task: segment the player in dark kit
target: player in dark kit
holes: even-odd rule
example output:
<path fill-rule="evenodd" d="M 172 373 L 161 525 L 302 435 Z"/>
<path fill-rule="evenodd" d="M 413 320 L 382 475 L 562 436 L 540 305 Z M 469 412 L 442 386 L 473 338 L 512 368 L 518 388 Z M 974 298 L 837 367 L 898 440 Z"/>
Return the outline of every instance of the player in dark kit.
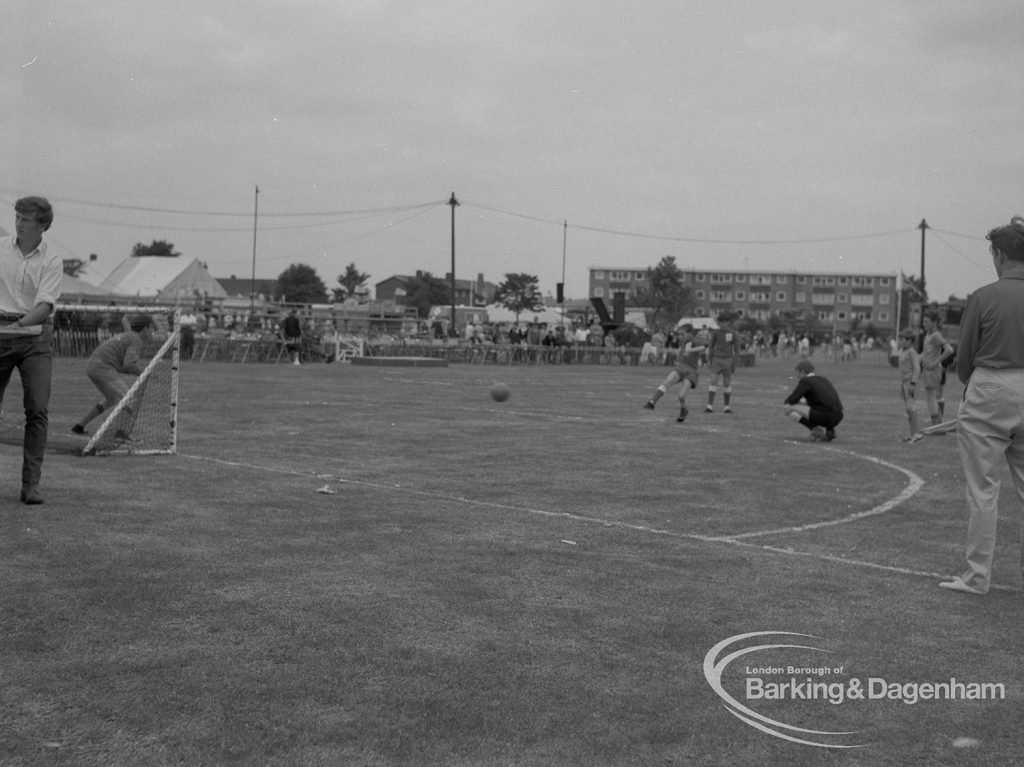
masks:
<path fill-rule="evenodd" d="M 843 409 L 838 393 L 829 380 L 814 374 L 814 364 L 807 360 L 801 360 L 795 368 L 801 377 L 793 391 L 785 400 L 784 409 L 787 416 L 797 421 L 811 431 L 811 439 L 815 441 L 831 441 L 836 437 L 835 428 L 843 419 Z"/>

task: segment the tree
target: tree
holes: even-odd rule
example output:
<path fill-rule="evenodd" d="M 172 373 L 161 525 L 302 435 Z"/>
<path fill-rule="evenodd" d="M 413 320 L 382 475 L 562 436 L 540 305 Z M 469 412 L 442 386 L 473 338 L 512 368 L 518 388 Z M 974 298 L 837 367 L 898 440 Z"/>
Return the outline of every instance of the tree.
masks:
<path fill-rule="evenodd" d="M 150 245 L 145 245 L 141 242 L 132 247 L 131 257 L 155 256 L 162 257 L 177 257 L 181 255 L 180 253 L 175 251 L 173 244 L 165 240 L 153 240 Z"/>
<path fill-rule="evenodd" d="M 690 289 L 683 284 L 683 273 L 676 264 L 674 256 L 664 256 L 656 267 L 647 269 L 647 276 L 650 287 L 648 298 L 653 309 L 652 324 L 657 325 L 658 315 L 665 315 L 672 321 L 687 313 L 693 303 Z"/>
<path fill-rule="evenodd" d="M 515 313 L 517 323 L 522 312 L 530 312 L 539 311 L 544 308 L 543 296 L 540 291 L 538 278 L 533 275 L 522 273 L 506 273 L 504 281 L 498 285 L 495 296 L 495 301 L 507 309 Z"/>
<path fill-rule="evenodd" d="M 912 306 L 917 306 L 923 308 L 927 303 L 927 293 L 921 284 L 921 280 L 912 276 L 903 275 L 903 279 L 900 298 L 901 306 L 900 329 L 908 328 L 911 324 Z"/>
<path fill-rule="evenodd" d="M 416 307 L 418 316 L 424 319 L 428 317 L 432 306 L 449 304 L 451 297 L 450 286 L 442 279 L 434 277 L 430 272 L 417 271 L 415 276 L 408 279 L 406 286 L 405 306 Z"/>
<path fill-rule="evenodd" d="M 326 303 L 328 299 L 326 286 L 313 268 L 304 264 L 293 264 L 278 276 L 276 286 L 276 297 L 280 300 L 292 303 Z"/>
<path fill-rule="evenodd" d="M 332 289 L 333 295 L 335 300 L 342 300 L 356 293 L 359 288 L 363 287 L 370 276 L 369 274 L 360 272 L 356 267 L 354 263 L 350 263 L 345 268 L 345 272 L 337 277 L 337 281 L 342 287 Z"/>

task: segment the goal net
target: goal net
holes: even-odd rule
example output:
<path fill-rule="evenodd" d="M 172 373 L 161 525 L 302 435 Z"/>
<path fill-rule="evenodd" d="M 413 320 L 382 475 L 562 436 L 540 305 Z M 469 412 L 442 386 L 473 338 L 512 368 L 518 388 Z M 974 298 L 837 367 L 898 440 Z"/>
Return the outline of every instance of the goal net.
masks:
<path fill-rule="evenodd" d="M 134 454 L 138 455 L 173 454 L 177 448 L 177 416 L 179 353 L 179 333 L 173 310 L 156 307 L 92 307 L 60 304 L 55 311 L 53 335 L 53 369 L 49 414 L 48 447 L 61 451 L 89 455 Z M 122 375 L 116 386 L 126 392 L 116 403 L 107 405 L 105 396 L 87 375 L 87 366 L 91 355 L 102 343 L 129 329 L 129 322 L 141 315 L 147 315 L 153 320 L 154 330 L 143 343 L 140 376 Z M 14 371 L 4 394 L 0 414 L 0 442 L 21 444 L 24 427 L 23 393 L 19 374 Z M 72 428 L 90 415 L 94 415 L 80 434 Z"/>

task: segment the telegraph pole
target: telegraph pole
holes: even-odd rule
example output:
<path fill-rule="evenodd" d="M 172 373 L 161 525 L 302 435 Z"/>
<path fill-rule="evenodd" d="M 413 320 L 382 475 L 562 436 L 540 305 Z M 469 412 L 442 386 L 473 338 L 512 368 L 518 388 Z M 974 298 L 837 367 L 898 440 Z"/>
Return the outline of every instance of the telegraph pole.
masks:
<path fill-rule="evenodd" d="M 929 227 L 925 219 L 922 219 L 918 227 L 921 231 L 920 264 L 920 310 L 919 327 L 921 330 L 917 345 L 919 352 L 923 351 L 924 335 L 923 331 L 924 325 L 924 316 L 926 301 L 925 272 L 925 235 L 926 231 Z"/>
<path fill-rule="evenodd" d="M 451 323 L 449 333 L 451 337 L 457 336 L 456 327 L 456 289 L 455 266 L 455 208 L 460 205 L 455 196 L 453 191 L 447 204 L 451 207 L 451 275 L 450 279 L 451 293 Z"/>
<path fill-rule="evenodd" d="M 252 272 L 251 275 L 251 292 L 250 315 L 249 324 L 253 323 L 255 315 L 256 274 L 256 255 L 257 251 L 256 247 L 257 237 L 258 215 L 258 200 L 259 190 L 258 185 L 255 188 L 254 215 L 253 238 Z"/>
<path fill-rule="evenodd" d="M 925 232 L 929 227 L 925 219 L 922 219 L 918 227 L 921 231 L 920 266 L 920 286 L 922 294 L 922 303 L 925 299 Z"/>

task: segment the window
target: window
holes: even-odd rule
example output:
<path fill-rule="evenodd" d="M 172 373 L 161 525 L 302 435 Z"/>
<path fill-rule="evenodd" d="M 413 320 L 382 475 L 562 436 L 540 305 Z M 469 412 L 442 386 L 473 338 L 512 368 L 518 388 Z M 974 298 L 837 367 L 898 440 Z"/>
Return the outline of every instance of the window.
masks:
<path fill-rule="evenodd" d="M 714 273 L 710 275 L 710 281 L 713 283 L 727 283 L 732 282 L 727 275 L 719 273 Z"/>
<path fill-rule="evenodd" d="M 803 285 L 806 284 L 807 279 L 805 275 L 797 275 L 796 280 L 797 284 Z"/>
<path fill-rule="evenodd" d="M 830 310 L 817 310 L 816 313 L 817 318 L 822 321 L 832 321 L 834 317 L 834 312 Z"/>
<path fill-rule="evenodd" d="M 605 294 L 604 288 L 600 287 L 596 287 L 594 290 L 594 296 L 599 298 L 603 298 Z"/>
<path fill-rule="evenodd" d="M 781 302 L 785 302 L 787 299 L 787 293 L 783 291 L 776 292 L 776 301 Z"/>
<path fill-rule="evenodd" d="M 696 278 L 696 282 L 704 282 L 705 280 L 705 274 L 701 273 L 700 273 L 695 276 Z"/>
<path fill-rule="evenodd" d="M 837 319 L 840 320 L 846 320 L 847 317 L 846 312 L 841 311 L 837 313 Z"/>
<path fill-rule="evenodd" d="M 732 298 L 732 292 L 727 290 L 713 290 L 711 293 L 711 302 L 731 302 Z"/>
<path fill-rule="evenodd" d="M 770 293 L 766 289 L 761 291 L 752 291 L 750 294 L 750 302 L 762 302 L 766 303 L 770 302 Z"/>
<path fill-rule="evenodd" d="M 745 292 L 743 291 L 736 291 L 735 296 L 737 301 L 744 301 L 745 299 Z M 751 300 L 755 300 L 752 297 Z"/>
<path fill-rule="evenodd" d="M 838 278 L 838 284 L 842 286 L 844 286 L 848 284 L 848 278 L 844 276 Z"/>
<path fill-rule="evenodd" d="M 831 305 L 835 303 L 835 295 L 831 293 L 821 293 L 815 292 L 812 296 L 812 303 L 816 305 Z"/>
<path fill-rule="evenodd" d="M 879 312 L 878 317 L 880 322 L 888 322 L 890 318 L 888 312 Z"/>
<path fill-rule="evenodd" d="M 848 303 L 849 299 L 849 295 L 844 293 L 838 294 L 837 299 L 839 303 Z"/>
<path fill-rule="evenodd" d="M 806 303 L 806 293 L 802 291 L 798 291 L 795 295 L 795 299 L 797 303 Z"/>
<path fill-rule="evenodd" d="M 634 279 L 637 280 L 645 280 L 646 278 L 646 273 L 644 272 L 635 272 L 634 275 Z"/>
<path fill-rule="evenodd" d="M 629 273 L 624 271 L 611 271 L 609 274 L 609 279 L 613 281 L 627 281 L 629 278 Z"/>
<path fill-rule="evenodd" d="M 887 288 L 890 284 L 891 278 L 887 277 L 879 277 L 879 285 Z"/>
<path fill-rule="evenodd" d="M 868 295 L 860 294 L 853 294 L 851 302 L 853 306 L 873 306 L 874 302 L 874 298 L 873 295 L 867 294 Z"/>
<path fill-rule="evenodd" d="M 704 300 L 706 296 L 706 294 L 704 290 L 699 290 L 695 291 L 695 297 L 699 300 Z"/>
<path fill-rule="evenodd" d="M 604 270 L 595 270 L 593 273 L 593 279 L 598 280 L 605 280 Z"/>
<path fill-rule="evenodd" d="M 786 275 L 777 274 L 775 278 L 776 284 L 788 284 L 788 279 Z"/>
<path fill-rule="evenodd" d="M 890 293 L 882 293 L 878 295 L 878 303 L 881 305 L 890 305 Z"/>
<path fill-rule="evenodd" d="M 746 283 L 747 279 L 747 274 L 736 274 L 734 278 L 735 282 L 740 283 Z"/>

